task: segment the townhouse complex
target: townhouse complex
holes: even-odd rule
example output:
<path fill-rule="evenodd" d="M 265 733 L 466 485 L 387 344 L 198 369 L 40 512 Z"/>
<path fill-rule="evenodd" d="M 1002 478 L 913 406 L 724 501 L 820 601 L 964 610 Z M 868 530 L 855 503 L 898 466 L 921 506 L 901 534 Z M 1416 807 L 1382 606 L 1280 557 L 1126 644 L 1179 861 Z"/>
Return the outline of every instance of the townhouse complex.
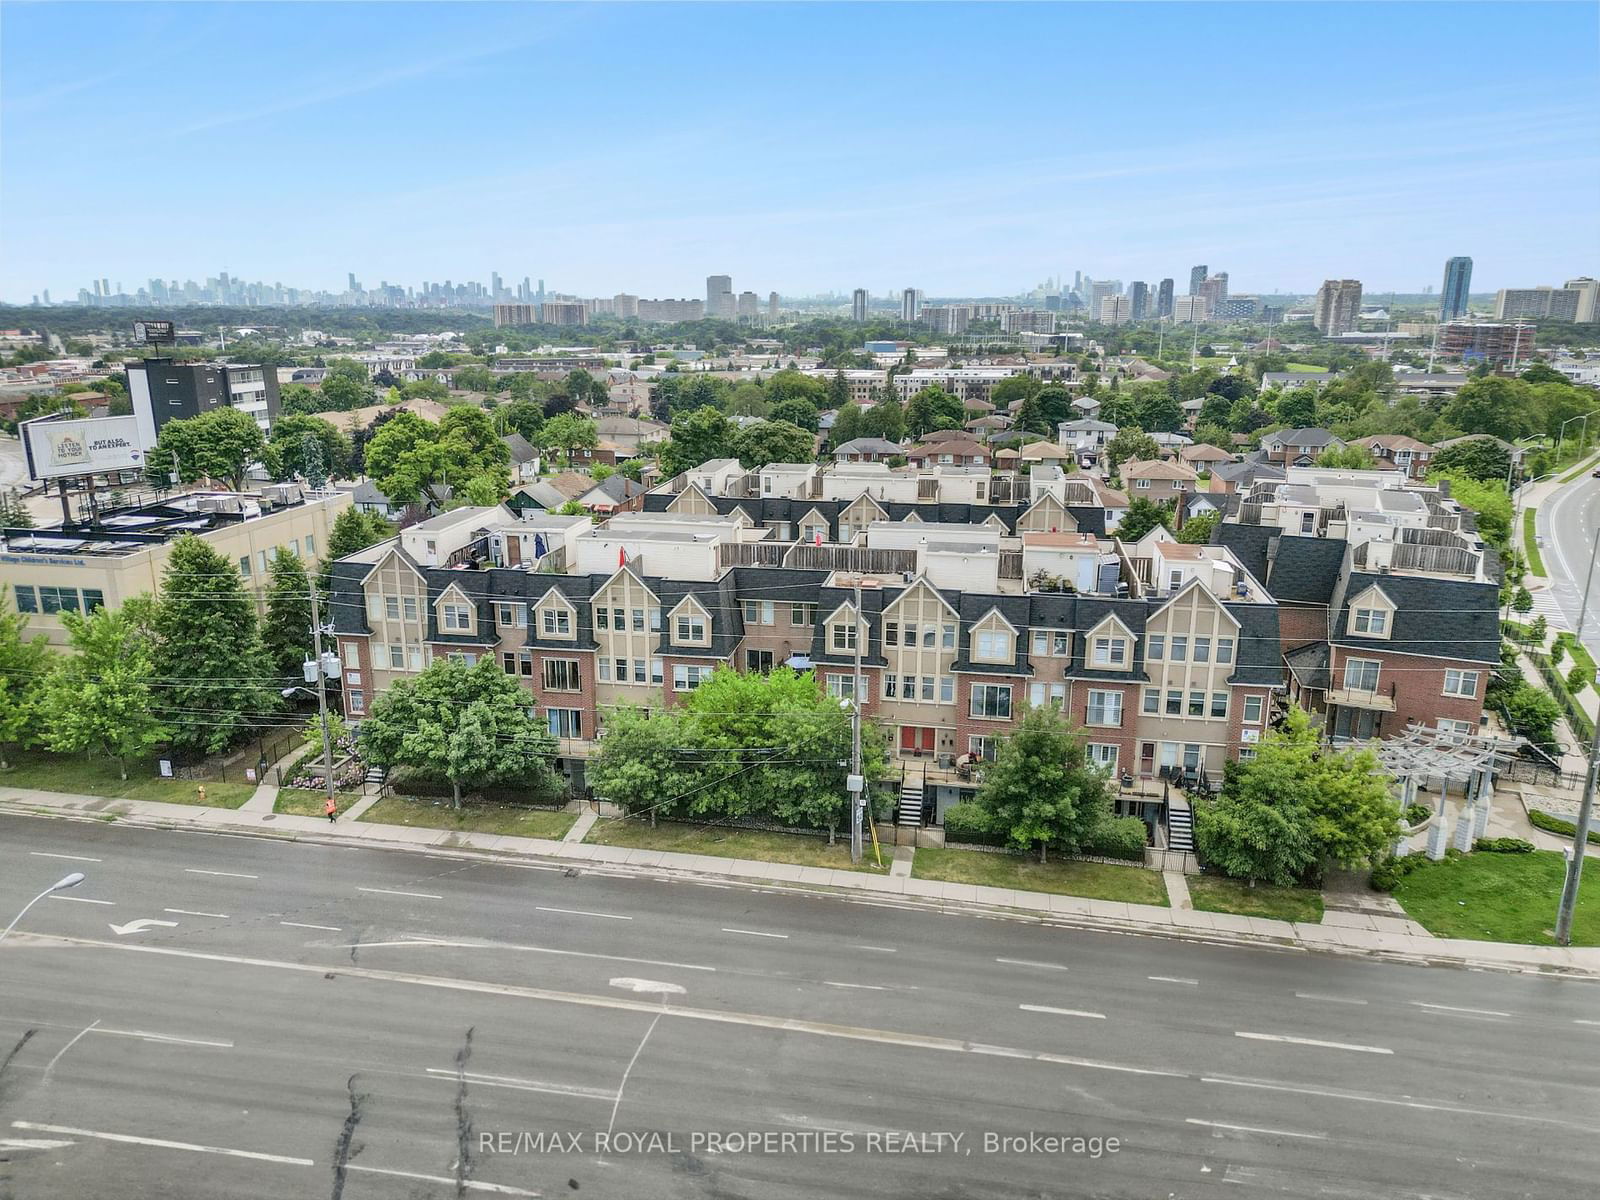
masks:
<path fill-rule="evenodd" d="M 521 681 L 560 742 L 563 769 L 580 784 L 584 759 L 618 707 L 672 706 L 718 666 L 761 672 L 783 665 L 815 670 L 819 685 L 882 726 L 892 755 L 920 787 L 928 821 L 959 800 L 1027 705 L 1057 704 L 1084 733 L 1091 759 L 1118 777 L 1121 810 L 1159 822 L 1164 782 L 1215 784 L 1228 759 L 1248 758 L 1277 711 L 1292 698 L 1320 715 L 1330 738 L 1384 737 L 1416 722 L 1464 731 L 1477 728 L 1489 671 L 1498 659 L 1496 560 L 1476 536 L 1473 517 L 1441 491 L 1390 472 L 1296 468 L 1214 497 L 1225 510 L 1209 545 L 1180 543 L 1161 526 L 1131 542 L 1116 533 L 1128 502 L 1098 479 L 1043 465 L 1024 476 L 958 466 L 890 469 L 885 463 L 777 464 L 749 472 L 735 460 L 715 460 L 657 486 L 599 525 L 581 517 L 495 507 L 454 509 L 335 564 L 331 600 L 350 718 L 361 719 L 384 689 L 442 655 L 492 659 Z"/>

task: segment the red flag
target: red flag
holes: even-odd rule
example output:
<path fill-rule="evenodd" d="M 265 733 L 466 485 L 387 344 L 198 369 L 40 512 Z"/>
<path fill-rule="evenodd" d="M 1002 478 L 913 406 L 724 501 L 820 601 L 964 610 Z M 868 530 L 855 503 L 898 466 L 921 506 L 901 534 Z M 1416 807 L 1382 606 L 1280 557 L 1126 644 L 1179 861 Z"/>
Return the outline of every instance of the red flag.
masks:
<path fill-rule="evenodd" d="M 820 547 L 823 543 L 823 536 L 819 527 L 814 534 L 814 545 L 819 546 Z"/>
<path fill-rule="evenodd" d="M 627 562 L 626 552 L 624 548 L 619 547 L 619 567 L 625 566 Z"/>

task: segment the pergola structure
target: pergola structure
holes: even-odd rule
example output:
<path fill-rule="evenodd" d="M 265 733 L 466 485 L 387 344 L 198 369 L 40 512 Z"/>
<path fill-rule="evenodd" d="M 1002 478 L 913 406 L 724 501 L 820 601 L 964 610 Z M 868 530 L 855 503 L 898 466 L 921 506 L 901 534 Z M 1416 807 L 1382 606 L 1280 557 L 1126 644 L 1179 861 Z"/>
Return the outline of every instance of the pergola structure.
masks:
<path fill-rule="evenodd" d="M 1466 800 L 1456 823 L 1452 844 L 1459 850 L 1468 851 L 1474 841 L 1485 833 L 1493 795 L 1495 774 L 1513 757 L 1502 739 L 1475 735 L 1463 735 L 1413 723 L 1401 735 L 1381 741 L 1374 748 L 1381 765 L 1397 782 L 1402 810 L 1415 803 L 1419 785 L 1432 778 L 1440 781 L 1435 817 L 1430 826 L 1427 847 L 1428 858 L 1436 860 L 1444 857 L 1447 837 L 1444 815 L 1445 795 L 1449 782 L 1463 782 Z"/>

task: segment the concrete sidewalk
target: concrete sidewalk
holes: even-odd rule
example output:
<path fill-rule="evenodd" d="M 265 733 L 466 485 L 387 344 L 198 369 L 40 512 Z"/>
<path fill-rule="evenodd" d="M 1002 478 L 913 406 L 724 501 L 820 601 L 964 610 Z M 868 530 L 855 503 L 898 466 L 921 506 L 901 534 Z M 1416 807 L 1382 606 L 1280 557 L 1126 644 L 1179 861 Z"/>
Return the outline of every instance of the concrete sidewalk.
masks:
<path fill-rule="evenodd" d="M 1472 966 L 1515 971 L 1600 975 L 1600 948 L 1568 948 L 1444 939 L 1399 930 L 1410 922 L 1379 914 L 1342 913 L 1338 920 L 1321 924 L 1296 923 L 1178 907 L 1163 907 L 816 867 L 504 835 L 478 834 L 247 811 L 47 792 L 31 789 L 0 788 L 0 810 L 55 816 L 121 820 L 145 826 L 252 834 L 395 849 L 439 849 L 534 857 L 659 874 L 721 877 L 778 886 L 823 888 L 840 892 L 873 893 L 933 907 L 955 906 L 1024 915 L 1083 928 L 1372 956 L 1436 965 Z"/>

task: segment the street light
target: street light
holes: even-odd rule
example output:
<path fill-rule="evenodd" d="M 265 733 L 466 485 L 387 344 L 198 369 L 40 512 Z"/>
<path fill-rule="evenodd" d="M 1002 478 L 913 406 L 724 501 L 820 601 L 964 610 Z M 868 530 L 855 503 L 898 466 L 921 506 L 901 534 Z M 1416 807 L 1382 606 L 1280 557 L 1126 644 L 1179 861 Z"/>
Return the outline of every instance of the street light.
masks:
<path fill-rule="evenodd" d="M 81 872 L 73 872 L 51 885 L 28 902 L 16 915 L 4 931 L 0 933 L 0 941 L 5 938 L 34 904 L 46 896 L 58 891 L 69 889 L 75 887 L 84 881 L 85 875 Z"/>
<path fill-rule="evenodd" d="M 1580 420 L 1584 422 L 1583 427 L 1582 439 L 1586 441 L 1587 433 L 1587 418 L 1600 412 L 1600 408 L 1567 419 L 1560 426 L 1558 430 L 1558 445 L 1556 463 L 1559 468 L 1561 461 L 1561 454 L 1564 441 L 1564 432 L 1565 426 L 1575 420 Z"/>

